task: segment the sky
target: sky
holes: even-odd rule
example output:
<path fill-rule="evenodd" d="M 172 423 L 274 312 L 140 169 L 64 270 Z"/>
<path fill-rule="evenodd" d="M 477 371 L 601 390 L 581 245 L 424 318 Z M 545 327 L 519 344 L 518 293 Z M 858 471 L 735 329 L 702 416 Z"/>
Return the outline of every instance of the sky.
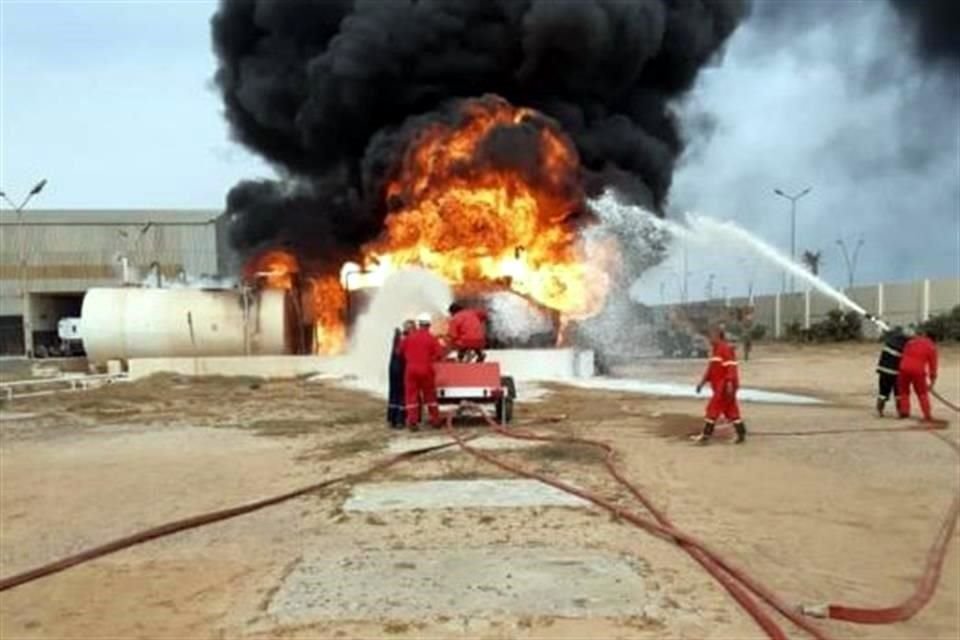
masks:
<path fill-rule="evenodd" d="M 960 271 L 960 85 L 957 68 L 922 65 L 911 56 L 904 28 L 885 2 L 834 2 L 830 20 L 807 9 L 817 3 L 782 3 L 788 11 L 759 11 L 733 36 L 723 57 L 702 74 L 694 91 L 678 108 L 690 145 L 673 179 L 670 216 L 687 210 L 736 221 L 781 248 L 789 248 L 789 204 L 772 193 L 776 187 L 792 193 L 811 186 L 812 190 L 799 204 L 797 226 L 798 250 L 822 251 L 824 276 L 835 285 L 847 281 L 847 272 L 837 240 L 843 238 L 852 248 L 863 238 L 856 277 L 859 282 L 957 276 Z M 239 179 L 274 175 L 270 167 L 230 139 L 211 78 L 214 68 L 208 21 L 217 3 L 205 0 L 173 2 L 0 0 L 0 187 L 16 201 L 42 177 L 50 181 L 31 206 L 46 208 L 222 208 L 226 192 Z M 712 294 L 744 295 L 752 282 L 755 293 L 780 289 L 781 275 L 734 248 L 688 252 L 689 297 L 704 297 L 712 280 Z M 679 250 L 634 288 L 642 302 L 679 297 L 682 267 Z"/>
<path fill-rule="evenodd" d="M 215 63 L 210 44 L 209 19 L 217 5 L 210 1 L 169 2 L 0 0 L 0 187 L 16 202 L 42 177 L 50 182 L 31 206 L 46 208 L 222 208 L 226 192 L 239 178 L 272 175 L 270 167 L 229 139 L 218 95 L 210 82 Z"/>

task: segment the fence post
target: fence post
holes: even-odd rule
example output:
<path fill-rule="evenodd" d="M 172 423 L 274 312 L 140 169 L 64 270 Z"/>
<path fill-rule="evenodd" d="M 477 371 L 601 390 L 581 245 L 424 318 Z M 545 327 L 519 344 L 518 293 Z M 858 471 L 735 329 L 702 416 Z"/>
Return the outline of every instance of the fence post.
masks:
<path fill-rule="evenodd" d="M 878 317 L 882 318 L 884 314 L 884 285 L 881 281 L 877 286 L 877 309 L 876 313 Z"/>
<path fill-rule="evenodd" d="M 922 283 L 922 304 L 921 319 L 924 323 L 929 319 L 930 315 L 931 297 L 931 284 L 929 279 L 924 279 Z"/>
<path fill-rule="evenodd" d="M 774 332 L 775 338 L 781 338 L 782 334 L 781 321 L 781 295 L 779 292 L 774 294 Z"/>
<path fill-rule="evenodd" d="M 807 288 L 805 292 L 804 299 L 804 328 L 809 330 L 811 323 L 811 289 Z"/>

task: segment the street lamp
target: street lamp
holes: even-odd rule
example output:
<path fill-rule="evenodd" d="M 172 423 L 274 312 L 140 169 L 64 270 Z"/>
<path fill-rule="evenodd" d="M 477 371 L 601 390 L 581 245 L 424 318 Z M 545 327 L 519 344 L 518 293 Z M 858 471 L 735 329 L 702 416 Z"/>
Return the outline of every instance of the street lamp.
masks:
<path fill-rule="evenodd" d="M 24 350 L 25 356 L 29 354 L 30 337 L 27 302 L 28 301 L 25 256 L 25 249 L 26 243 L 23 228 L 23 211 L 28 202 L 42 191 L 47 183 L 47 179 L 41 179 L 26 195 L 19 205 L 15 204 L 4 191 L 0 190 L 0 197 L 12 206 L 17 215 L 18 251 L 18 259 L 20 274 L 21 302 L 21 308 L 23 331 Z"/>
<path fill-rule="evenodd" d="M 811 192 L 812 187 L 809 187 L 794 195 L 790 195 L 779 189 L 774 189 L 775 194 L 788 200 L 791 202 L 791 260 L 796 261 L 796 202 Z M 790 292 L 792 293 L 794 289 L 794 279 L 791 273 L 790 282 Z M 785 287 L 785 275 L 784 273 L 784 289 Z"/>
<path fill-rule="evenodd" d="M 852 288 L 854 284 L 855 271 L 860 250 L 864 243 L 863 236 L 859 237 L 851 256 L 844 241 L 841 237 L 836 242 L 841 248 L 847 269 L 848 279 L 848 288 Z"/>

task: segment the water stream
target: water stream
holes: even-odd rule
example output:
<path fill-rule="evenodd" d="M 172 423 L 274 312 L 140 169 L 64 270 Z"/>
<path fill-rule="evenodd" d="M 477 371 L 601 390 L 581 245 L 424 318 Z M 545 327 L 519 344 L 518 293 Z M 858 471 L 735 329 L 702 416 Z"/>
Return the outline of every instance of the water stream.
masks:
<path fill-rule="evenodd" d="M 619 202 L 612 193 L 608 192 L 591 203 L 593 207 L 609 214 L 615 212 L 616 218 L 635 217 L 639 224 L 651 224 L 688 243 L 707 248 L 717 245 L 719 240 L 724 246 L 734 246 L 747 250 L 775 267 L 786 271 L 839 304 L 878 324 L 882 330 L 886 328 L 885 323 L 872 317 L 865 309 L 845 294 L 813 274 L 803 265 L 795 261 L 762 239 L 731 221 L 722 221 L 706 216 L 688 213 L 683 224 L 657 218 L 643 208 Z"/>

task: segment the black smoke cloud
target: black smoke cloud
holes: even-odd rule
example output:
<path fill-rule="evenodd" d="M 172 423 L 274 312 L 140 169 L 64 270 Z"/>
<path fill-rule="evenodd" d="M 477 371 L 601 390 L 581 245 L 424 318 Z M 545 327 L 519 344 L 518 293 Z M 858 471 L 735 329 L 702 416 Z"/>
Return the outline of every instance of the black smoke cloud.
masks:
<path fill-rule="evenodd" d="M 536 108 L 560 124 L 579 150 L 588 190 L 612 184 L 658 210 L 665 200 L 683 142 L 669 105 L 691 87 L 700 69 L 711 59 L 747 12 L 746 0 L 224 0 L 212 20 L 213 45 L 219 62 L 216 77 L 233 137 L 271 162 L 284 176 L 283 181 L 240 182 L 226 198 L 232 243 L 243 253 L 272 244 L 285 244 L 308 253 L 327 252 L 338 258 L 379 235 L 387 208 L 383 195 L 383 183 L 419 122 L 449 112 L 451 101 L 496 93 L 516 105 Z M 523 135 L 503 136 L 518 145 L 515 157 L 524 158 Z"/>
<path fill-rule="evenodd" d="M 912 28 L 915 49 L 925 60 L 950 64 L 960 67 L 960 3 L 955 0 L 890 0 L 893 6 Z"/>

